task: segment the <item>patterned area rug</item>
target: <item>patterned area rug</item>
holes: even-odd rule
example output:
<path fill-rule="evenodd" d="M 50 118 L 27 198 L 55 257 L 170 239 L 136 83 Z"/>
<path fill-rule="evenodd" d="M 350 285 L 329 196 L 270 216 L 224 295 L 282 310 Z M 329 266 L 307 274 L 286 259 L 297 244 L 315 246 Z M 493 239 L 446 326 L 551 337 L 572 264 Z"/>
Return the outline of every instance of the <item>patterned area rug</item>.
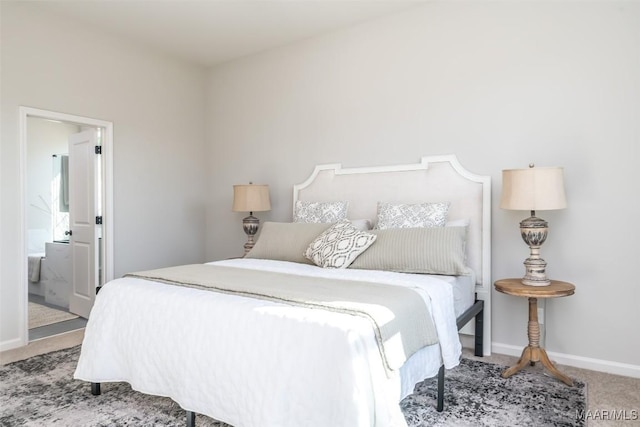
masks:
<path fill-rule="evenodd" d="M 29 314 L 29 329 L 35 328 L 77 318 L 77 315 L 64 311 L 51 308 L 37 303 L 29 302 L 28 306 Z"/>
<path fill-rule="evenodd" d="M 186 422 L 185 412 L 171 399 L 147 395 L 134 391 L 126 383 L 107 383 L 102 386 L 102 396 L 91 396 L 88 383 L 71 379 L 79 353 L 79 346 L 46 354 L 0 367 L 0 426 L 122 426 L 126 425 L 145 426 L 184 426 Z M 503 366 L 463 359 L 459 367 L 447 372 L 445 384 L 445 411 L 439 414 L 435 409 L 435 378 L 418 384 L 414 393 L 402 401 L 401 405 L 409 426 L 583 426 L 585 422 L 576 415 L 586 410 L 586 385 L 578 381 L 573 388 L 537 372 L 521 372 L 506 380 L 500 377 Z M 196 426 L 226 427 L 227 425 L 203 416 L 197 415 Z"/>

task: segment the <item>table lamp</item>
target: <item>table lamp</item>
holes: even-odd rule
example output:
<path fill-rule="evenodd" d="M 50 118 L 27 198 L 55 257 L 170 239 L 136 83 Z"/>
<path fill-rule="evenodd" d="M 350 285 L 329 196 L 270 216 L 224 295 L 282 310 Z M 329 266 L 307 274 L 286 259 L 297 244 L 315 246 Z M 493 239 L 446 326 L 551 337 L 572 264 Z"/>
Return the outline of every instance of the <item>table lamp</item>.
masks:
<path fill-rule="evenodd" d="M 550 282 L 546 275 L 546 261 L 540 257 L 540 248 L 546 239 L 548 232 L 548 223 L 544 220 L 535 216 L 535 210 L 551 210 L 562 209 L 566 207 L 566 201 L 563 178 L 563 167 L 536 167 L 532 164 L 526 169 L 502 170 L 503 187 L 500 207 L 509 210 L 528 210 L 532 213 L 530 217 L 520 222 L 521 236 L 530 248 L 530 256 L 524 262 L 526 273 L 522 280 L 523 284 L 533 286 L 548 286 Z"/>
<path fill-rule="evenodd" d="M 251 183 L 247 185 L 233 185 L 234 197 L 232 210 L 235 212 L 249 212 L 249 215 L 243 219 L 243 228 L 248 237 L 248 241 L 244 245 L 244 252 L 245 256 L 255 245 L 254 239 L 259 227 L 259 219 L 253 216 L 253 212 L 268 211 L 271 209 L 268 185 L 257 185 Z"/>

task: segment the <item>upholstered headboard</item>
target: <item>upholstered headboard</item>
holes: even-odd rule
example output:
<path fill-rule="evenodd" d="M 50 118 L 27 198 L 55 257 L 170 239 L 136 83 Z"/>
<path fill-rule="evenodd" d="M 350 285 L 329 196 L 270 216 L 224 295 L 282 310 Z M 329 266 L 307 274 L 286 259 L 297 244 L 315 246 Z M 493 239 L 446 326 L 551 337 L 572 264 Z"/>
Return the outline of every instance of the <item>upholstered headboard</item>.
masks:
<path fill-rule="evenodd" d="M 331 201 L 349 201 L 349 219 L 376 219 L 378 202 L 412 203 L 435 202 L 450 202 L 448 221 L 469 219 L 468 243 L 467 254 L 469 267 L 473 269 L 476 279 L 476 292 L 479 299 L 485 300 L 485 310 L 489 315 L 485 317 L 485 328 L 490 325 L 491 267 L 491 177 L 474 174 L 462 167 L 454 155 L 423 157 L 419 163 L 405 165 L 351 168 L 344 168 L 339 164 L 317 165 L 307 180 L 293 187 L 293 205 L 297 200 L 322 202 Z"/>

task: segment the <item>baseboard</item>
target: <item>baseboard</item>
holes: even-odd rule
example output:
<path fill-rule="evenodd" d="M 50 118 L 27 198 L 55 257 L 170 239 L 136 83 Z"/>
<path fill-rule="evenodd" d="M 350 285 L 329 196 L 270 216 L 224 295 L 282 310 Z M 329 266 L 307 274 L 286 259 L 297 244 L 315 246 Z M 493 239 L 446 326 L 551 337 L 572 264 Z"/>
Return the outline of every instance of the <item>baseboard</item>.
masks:
<path fill-rule="evenodd" d="M 640 366 L 605 360 L 547 351 L 549 358 L 555 363 L 562 365 L 595 371 L 636 378 L 640 378 Z M 500 343 L 492 342 L 492 352 L 518 357 L 522 355 L 523 346 L 516 346 Z"/>
<path fill-rule="evenodd" d="M 38 355 L 71 347 L 81 344 L 84 337 L 84 328 L 69 331 L 32 341 L 28 345 L 0 352 L 0 366 L 17 361 L 22 360 Z"/>
<path fill-rule="evenodd" d="M 14 349 L 21 347 L 26 345 L 26 344 L 22 339 L 18 338 L 15 339 L 3 341 L 0 344 L 0 352 L 8 351 Z"/>

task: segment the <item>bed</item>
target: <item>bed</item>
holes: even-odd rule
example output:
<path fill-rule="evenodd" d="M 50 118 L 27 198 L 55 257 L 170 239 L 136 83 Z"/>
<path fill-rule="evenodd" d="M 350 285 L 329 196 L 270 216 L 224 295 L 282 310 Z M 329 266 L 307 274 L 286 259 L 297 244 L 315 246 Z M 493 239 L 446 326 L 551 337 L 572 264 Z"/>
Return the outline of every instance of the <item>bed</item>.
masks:
<path fill-rule="evenodd" d="M 170 397 L 187 411 L 187 425 L 195 425 L 195 412 L 235 426 L 406 426 L 399 404 L 421 380 L 438 375 L 438 411 L 443 408 L 444 371 L 457 365 L 462 354 L 458 330 L 475 318 L 475 353 L 490 354 L 482 340 L 490 341 L 490 178 L 465 171 L 454 156 L 424 157 L 418 164 L 389 167 L 343 168 L 337 164 L 317 166 L 309 178 L 293 188 L 294 223 L 265 223 L 254 249 L 245 258 L 136 273 L 110 282 L 102 287 L 88 321 L 75 378 L 90 382 L 92 394 L 100 394 L 100 383 L 126 381 L 139 392 Z M 389 257 L 381 248 L 394 251 L 396 236 L 415 233 L 457 234 L 463 227 L 464 274 L 448 275 L 407 272 L 406 259 L 424 268 L 419 249 Z M 378 236 L 345 268 L 322 268 L 309 261 L 300 263 L 298 245 L 306 246 L 305 233 L 312 237 L 323 227 L 315 242 L 339 225 L 352 233 L 355 223 L 362 234 Z M 380 200 L 395 205 L 418 205 L 428 201 L 447 201 L 447 223 L 438 231 L 409 228 L 402 231 L 370 230 L 361 224 L 379 219 Z M 348 219 L 327 224 L 299 221 L 300 205 L 329 205 L 337 200 L 348 204 Z M 323 297 L 297 296 L 301 288 L 322 289 Z M 234 282 L 233 287 L 218 287 L 222 278 Z M 381 308 L 377 300 L 394 301 Z M 403 264 L 398 272 L 388 262 Z M 282 290 L 275 291 L 284 282 L 292 282 Z M 435 338 L 425 330 L 433 329 Z"/>

